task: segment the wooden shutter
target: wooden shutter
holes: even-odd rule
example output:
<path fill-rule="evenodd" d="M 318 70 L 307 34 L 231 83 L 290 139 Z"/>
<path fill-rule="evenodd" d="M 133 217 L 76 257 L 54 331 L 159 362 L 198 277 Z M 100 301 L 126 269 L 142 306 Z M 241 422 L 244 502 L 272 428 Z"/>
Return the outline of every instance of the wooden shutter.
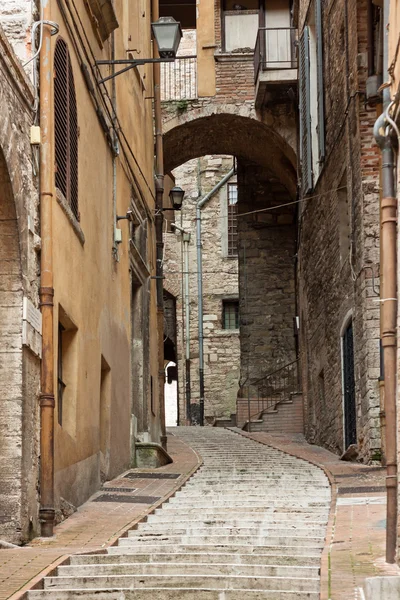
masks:
<path fill-rule="evenodd" d="M 59 38 L 56 43 L 54 58 L 54 110 L 55 132 L 55 161 L 56 165 L 55 180 L 56 186 L 61 192 L 70 206 L 75 217 L 79 220 L 78 197 L 78 129 L 76 97 L 73 74 L 68 47 L 64 40 Z"/>
<path fill-rule="evenodd" d="M 323 39 L 322 16 L 322 0 L 315 0 L 315 6 L 316 32 L 317 70 L 317 92 L 318 114 L 318 123 L 317 128 L 318 136 L 319 162 L 322 163 L 325 158 L 325 127 L 324 104 L 324 88 L 323 65 Z"/>
<path fill-rule="evenodd" d="M 312 188 L 312 157 L 310 95 L 310 64 L 309 41 L 309 28 L 306 26 L 300 39 L 299 50 L 299 92 L 300 132 L 300 138 L 299 142 L 301 169 L 301 189 L 303 194 L 307 194 Z"/>

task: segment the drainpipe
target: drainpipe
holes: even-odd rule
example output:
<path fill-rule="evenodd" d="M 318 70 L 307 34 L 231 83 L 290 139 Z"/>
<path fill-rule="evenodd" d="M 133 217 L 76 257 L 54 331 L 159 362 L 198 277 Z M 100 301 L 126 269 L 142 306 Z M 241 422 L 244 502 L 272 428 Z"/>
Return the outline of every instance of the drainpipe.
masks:
<path fill-rule="evenodd" d="M 156 210 L 155 219 L 156 241 L 156 286 L 157 308 L 158 354 L 158 390 L 161 433 L 160 440 L 163 448 L 167 450 L 167 441 L 165 419 L 164 388 L 165 383 L 164 360 L 164 317 L 163 294 L 163 214 L 164 172 L 162 126 L 160 84 L 160 63 L 153 63 L 154 109 L 155 143 L 155 183 L 156 199 L 155 204 Z M 158 0 L 152 0 L 151 6 L 153 23 L 159 19 L 159 4 Z M 153 55 L 155 59 L 159 57 L 156 43 L 153 40 Z"/>
<path fill-rule="evenodd" d="M 200 413 L 199 417 L 200 422 L 200 426 L 204 426 L 204 345 L 203 322 L 203 301 L 202 278 L 202 254 L 201 231 L 201 209 L 216 192 L 227 183 L 236 171 L 232 168 L 212 189 L 212 190 L 196 203 L 196 236 L 197 258 L 198 284 L 198 326 L 199 348 L 199 378 L 200 396 L 199 405 Z"/>
<path fill-rule="evenodd" d="M 397 467 L 396 444 L 396 364 L 397 342 L 396 336 L 397 304 L 397 266 L 396 251 L 397 201 L 395 195 L 394 170 L 394 155 L 386 115 L 390 102 L 390 90 L 387 86 L 383 91 L 383 113 L 377 120 L 374 127 L 374 135 L 377 143 L 381 150 L 381 187 L 382 191 L 381 208 L 381 245 L 382 249 L 381 262 L 382 283 L 381 288 L 381 329 L 384 372 L 384 399 L 386 422 L 386 462 L 387 474 L 386 478 L 387 498 L 386 553 L 386 561 L 394 564 L 396 555 L 397 521 Z M 387 72 L 388 60 L 388 28 L 384 25 L 384 71 Z M 384 24 L 389 23 L 389 0 L 384 0 Z"/>
<path fill-rule="evenodd" d="M 53 535 L 55 511 L 54 506 L 54 410 L 55 406 L 54 383 L 54 334 L 53 311 L 54 305 L 52 239 L 52 208 L 54 184 L 53 177 L 53 163 L 52 142 L 53 138 L 52 95 L 51 30 L 49 24 L 44 24 L 42 34 L 42 44 L 40 52 L 40 119 L 41 137 L 40 160 L 40 213 L 41 235 L 41 273 L 40 302 L 42 317 L 42 346 L 40 408 L 40 503 L 39 516 L 41 527 L 41 536 L 48 537 Z M 50 2 L 43 2 L 43 21 L 50 21 L 51 17 Z"/>
<path fill-rule="evenodd" d="M 191 423 L 191 414 L 190 410 L 191 400 L 191 387 L 190 370 L 191 366 L 190 355 L 190 307 L 189 284 L 189 245 L 191 237 L 191 233 L 186 231 L 181 227 L 172 222 L 171 226 L 180 231 L 182 235 L 184 259 L 184 294 L 185 316 L 185 387 L 186 409 L 186 417 L 188 422 Z"/>

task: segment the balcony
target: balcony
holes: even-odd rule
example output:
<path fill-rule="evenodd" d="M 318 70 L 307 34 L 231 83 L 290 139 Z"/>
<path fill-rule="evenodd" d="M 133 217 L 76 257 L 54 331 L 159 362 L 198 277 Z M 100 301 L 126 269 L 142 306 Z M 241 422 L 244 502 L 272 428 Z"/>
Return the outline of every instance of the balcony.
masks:
<path fill-rule="evenodd" d="M 296 85 L 298 76 L 297 67 L 297 28 L 259 28 L 254 53 L 255 97 L 256 108 L 272 102 L 288 102 L 287 91 L 289 87 Z"/>
<path fill-rule="evenodd" d="M 192 100 L 198 98 L 197 87 L 197 57 L 193 55 L 191 56 L 178 56 L 174 62 L 161 63 L 161 99 L 163 102 Z"/>

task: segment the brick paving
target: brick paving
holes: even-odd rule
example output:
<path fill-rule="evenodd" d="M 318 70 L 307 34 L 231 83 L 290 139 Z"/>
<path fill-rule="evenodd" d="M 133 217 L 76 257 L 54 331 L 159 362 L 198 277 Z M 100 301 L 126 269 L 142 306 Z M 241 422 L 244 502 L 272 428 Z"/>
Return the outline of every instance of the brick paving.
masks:
<path fill-rule="evenodd" d="M 15 600 L 37 579 L 41 578 L 41 573 L 50 569 L 68 555 L 76 553 L 99 551 L 111 545 L 138 521 L 151 512 L 183 484 L 186 479 L 199 466 L 201 459 L 187 444 L 173 436 L 168 436 L 168 451 L 174 462 L 158 469 L 131 469 L 117 478 L 109 482 L 75 513 L 55 528 L 55 536 L 51 538 L 36 538 L 29 545 L 16 549 L 0 549 L 0 600 L 5 600 L 11 597 Z M 105 494 L 107 486 L 112 488 L 115 495 L 114 488 L 125 488 L 121 493 L 124 498 L 146 496 L 160 499 L 152 503 L 108 502 L 92 502 L 97 497 Z M 143 473 L 165 473 L 178 474 L 179 478 L 163 479 L 155 479 L 141 478 L 129 479 L 122 476 L 128 473 Z M 125 491 L 127 487 L 135 491 Z"/>
<path fill-rule="evenodd" d="M 357 600 L 362 598 L 359 590 L 366 577 L 389 575 L 400 575 L 400 568 L 396 565 L 390 565 L 385 562 L 385 531 L 386 513 L 385 468 L 341 461 L 338 456 L 318 446 L 308 444 L 302 435 L 273 434 L 261 432 L 247 433 L 232 427 L 233 431 L 306 460 L 324 469 L 332 484 L 332 502 L 325 547 L 321 564 L 321 600 Z"/>

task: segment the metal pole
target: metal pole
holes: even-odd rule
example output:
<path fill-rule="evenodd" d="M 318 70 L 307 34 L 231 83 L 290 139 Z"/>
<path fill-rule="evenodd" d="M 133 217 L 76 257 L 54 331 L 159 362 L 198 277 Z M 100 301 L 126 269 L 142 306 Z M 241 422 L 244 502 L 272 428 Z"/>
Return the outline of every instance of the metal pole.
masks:
<path fill-rule="evenodd" d="M 161 433 L 160 438 L 161 444 L 165 450 L 167 446 L 167 441 L 165 419 L 164 388 L 165 383 L 164 362 L 164 317 L 163 294 L 163 214 L 164 172 L 162 126 L 160 84 L 160 63 L 154 61 L 153 66 L 154 100 L 155 144 L 155 155 L 156 171 L 155 175 L 156 193 L 156 214 L 155 218 L 156 240 L 156 286 L 157 308 L 158 355 L 158 391 L 160 422 Z M 152 17 L 155 22 L 159 17 L 159 5 L 158 0 L 152 0 Z M 157 44 L 153 40 L 153 48 L 154 58 L 158 58 Z"/>
<path fill-rule="evenodd" d="M 184 283 L 185 305 L 185 328 L 186 332 L 185 345 L 185 380 L 186 404 L 187 420 L 191 421 L 190 407 L 191 403 L 190 359 L 190 308 L 189 285 L 189 251 L 190 233 L 183 232 L 184 260 Z"/>

